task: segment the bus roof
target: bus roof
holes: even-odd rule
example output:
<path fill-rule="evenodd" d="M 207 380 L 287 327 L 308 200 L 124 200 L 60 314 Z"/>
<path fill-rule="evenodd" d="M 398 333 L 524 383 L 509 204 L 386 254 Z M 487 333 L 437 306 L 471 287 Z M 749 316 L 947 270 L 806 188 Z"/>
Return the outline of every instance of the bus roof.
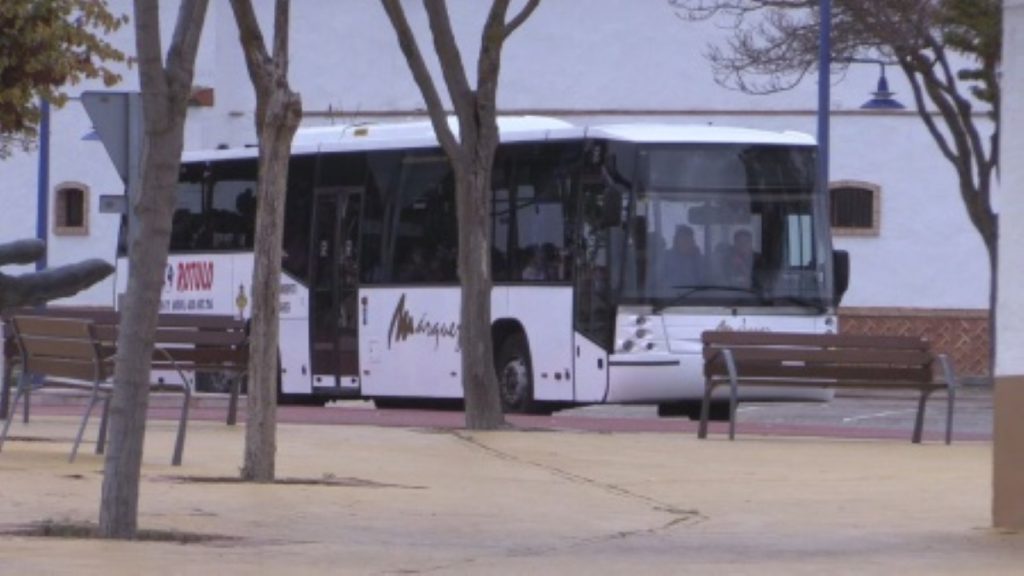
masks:
<path fill-rule="evenodd" d="M 642 143 L 726 143 L 809 146 L 814 145 L 815 141 L 810 135 L 793 131 L 784 131 L 780 132 L 710 125 L 692 125 L 657 123 L 631 123 L 627 124 L 601 125 L 590 127 L 587 131 L 587 137 Z"/>
<path fill-rule="evenodd" d="M 725 143 L 812 146 L 816 141 L 807 134 L 791 131 L 770 131 L 708 125 L 692 125 L 661 123 L 632 123 L 586 126 L 578 126 L 556 118 L 537 116 L 505 116 L 497 118 L 502 142 L 521 142 L 576 139 L 587 137 L 639 143 Z M 302 128 L 298 130 L 293 141 L 292 154 L 434 147 L 438 145 L 430 120 L 400 122 L 349 124 Z M 256 157 L 259 151 L 253 146 L 238 148 L 185 152 L 183 161 L 213 160 Z M 457 132 L 457 119 L 449 116 L 449 125 Z"/>

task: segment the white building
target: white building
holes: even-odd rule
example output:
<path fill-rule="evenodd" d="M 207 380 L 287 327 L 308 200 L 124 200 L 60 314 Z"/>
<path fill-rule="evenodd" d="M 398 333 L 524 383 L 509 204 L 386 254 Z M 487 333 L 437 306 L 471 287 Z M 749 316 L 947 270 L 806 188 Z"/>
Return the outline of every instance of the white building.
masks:
<path fill-rule="evenodd" d="M 860 110 L 878 80 L 878 66 L 853 66 L 844 78 L 835 77 L 832 101 L 831 182 L 848 182 L 877 191 L 872 225 L 852 236 L 836 232 L 835 247 L 851 252 L 852 280 L 844 303 L 844 325 L 853 330 L 924 330 L 943 343 L 955 345 L 960 371 L 976 374 L 984 372 L 989 278 L 988 260 L 983 243 L 966 216 L 954 172 L 913 110 L 886 112 Z M 815 132 L 817 92 L 813 77 L 792 91 L 771 96 L 751 96 L 717 86 L 704 54 L 708 44 L 727 36 L 718 25 L 685 23 L 664 0 L 545 0 L 532 18 L 510 38 L 504 53 L 499 100 L 502 112 L 553 115 L 578 123 L 629 118 Z M 292 3 L 292 86 L 302 94 L 306 125 L 422 116 L 424 106 L 379 3 L 310 1 Z M 122 193 L 122 184 L 99 142 L 82 139 L 92 128 L 79 101 L 53 112 L 48 194 L 50 217 L 48 236 L 50 266 L 95 257 L 114 259 L 117 217 L 98 212 L 99 196 Z M 238 43 L 238 34 L 228 2 L 211 2 L 196 69 L 195 86 L 212 89 L 213 104 L 189 109 L 186 149 L 252 144 L 254 97 Z M 3 240 L 36 236 L 38 153 L 19 153 L 0 164 L 0 183 L 4 192 Z M 450 7 L 466 58 L 475 56 L 484 1 L 453 0 Z M 86 202 L 84 226 L 61 228 L 64 189 L 84 189 Z M 74 298 L 79 304 L 110 305 L 114 296 L 112 279 Z M 897 99 L 911 107 L 911 91 L 896 69 L 888 75 Z M 413 26 L 427 37 L 425 19 L 419 2 L 406 3 Z M 165 38 L 169 38 L 178 7 L 176 2 L 163 2 Z M 114 38 L 127 54 L 134 49 L 130 25 Z M 135 70 L 126 70 L 119 90 L 133 90 L 139 86 Z M 112 10 L 131 13 L 129 0 L 112 0 Z M 268 0 L 258 0 L 270 37 Z M 72 96 L 97 85 L 70 86 Z"/>

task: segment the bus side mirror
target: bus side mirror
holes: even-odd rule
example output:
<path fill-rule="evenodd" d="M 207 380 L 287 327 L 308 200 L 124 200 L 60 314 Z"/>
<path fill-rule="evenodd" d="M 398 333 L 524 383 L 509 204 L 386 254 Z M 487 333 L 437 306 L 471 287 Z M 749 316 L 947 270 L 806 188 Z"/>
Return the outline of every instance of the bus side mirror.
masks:
<path fill-rule="evenodd" d="M 849 286 L 850 264 L 849 252 L 842 250 L 833 250 L 833 263 L 834 279 L 833 283 L 834 291 L 834 301 L 838 307 Z"/>
<path fill-rule="evenodd" d="M 622 194 L 615 186 L 607 186 L 603 192 L 602 205 L 603 212 L 602 217 L 602 224 L 604 228 L 609 228 L 621 225 L 622 221 Z"/>

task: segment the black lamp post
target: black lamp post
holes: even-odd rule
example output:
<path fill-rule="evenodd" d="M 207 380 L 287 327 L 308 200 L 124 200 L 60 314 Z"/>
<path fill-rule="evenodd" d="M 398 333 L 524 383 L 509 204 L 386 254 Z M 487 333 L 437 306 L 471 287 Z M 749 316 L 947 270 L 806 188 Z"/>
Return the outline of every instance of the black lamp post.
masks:
<path fill-rule="evenodd" d="M 819 10 L 820 14 L 819 39 L 818 88 L 817 129 L 818 153 L 818 160 L 817 173 L 819 193 L 827 198 L 829 177 L 829 131 L 830 81 L 831 47 L 830 39 L 831 33 L 831 0 L 820 0 Z"/>
<path fill-rule="evenodd" d="M 820 194 L 827 196 L 829 178 L 830 130 L 829 120 L 830 104 L 830 66 L 833 60 L 831 56 L 831 0 L 820 0 L 819 5 L 820 20 L 819 31 L 818 94 L 817 123 L 818 157 L 817 171 Z M 885 61 L 874 59 L 851 58 L 842 61 L 850 63 L 877 63 L 881 72 L 876 91 L 872 93 L 872 98 L 859 108 L 866 110 L 897 110 L 906 108 L 903 104 L 893 98 L 894 93 L 890 90 L 885 73 Z"/>

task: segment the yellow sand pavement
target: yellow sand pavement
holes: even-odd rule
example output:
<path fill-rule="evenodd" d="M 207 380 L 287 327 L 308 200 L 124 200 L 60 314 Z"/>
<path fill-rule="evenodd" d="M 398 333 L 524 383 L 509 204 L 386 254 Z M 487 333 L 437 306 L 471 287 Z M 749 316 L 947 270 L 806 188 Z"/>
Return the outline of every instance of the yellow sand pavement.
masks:
<path fill-rule="evenodd" d="M 1024 574 L 1024 536 L 990 530 L 991 445 L 987 443 L 913 445 L 907 442 L 744 437 L 735 442 L 664 433 L 597 433 L 510 431 L 479 433 L 376 427 L 282 425 L 279 430 L 278 477 L 336 482 L 331 486 L 181 482 L 180 477 L 236 477 L 241 461 L 245 427 L 230 428 L 215 422 L 191 422 L 183 468 L 168 466 L 175 425 L 155 420 L 148 428 L 140 511 L 140 527 L 188 531 L 234 538 L 202 544 L 135 543 L 0 536 L 0 574 L 526 574 Z M 5 529 L 43 520 L 96 521 L 103 461 L 85 444 L 76 464 L 66 463 L 75 418 L 38 415 L 28 427 L 16 423 L 0 457 L 0 523 Z"/>

